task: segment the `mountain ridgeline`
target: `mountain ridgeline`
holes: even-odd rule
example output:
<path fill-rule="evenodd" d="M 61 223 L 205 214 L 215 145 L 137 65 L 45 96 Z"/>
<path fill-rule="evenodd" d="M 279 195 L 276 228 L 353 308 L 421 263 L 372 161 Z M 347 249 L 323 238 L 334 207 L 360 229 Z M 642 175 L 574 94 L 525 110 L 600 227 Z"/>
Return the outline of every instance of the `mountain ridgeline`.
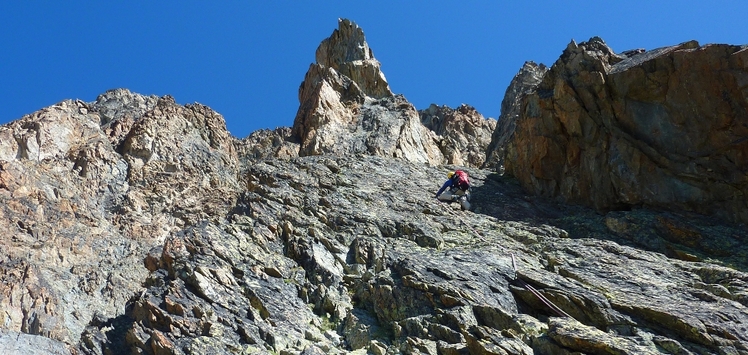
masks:
<path fill-rule="evenodd" d="M 686 44 L 616 53 L 599 38 L 570 43 L 552 67 L 527 61 L 506 89 L 499 120 L 487 119 L 467 104 L 454 109 L 436 104 L 420 111 L 390 88 L 359 26 L 342 19 L 320 46 L 299 90 L 299 107 L 292 127 L 256 131 L 242 140 L 229 135 L 223 117 L 203 104 L 178 105 L 172 97 L 144 96 L 121 88 L 105 92 L 94 101 L 67 100 L 0 126 L 0 300 L 4 321 L 0 327 L 0 354 L 433 354 L 748 354 L 748 46 Z M 454 168 L 469 171 L 472 183 L 471 211 L 435 200 L 434 194 Z"/>

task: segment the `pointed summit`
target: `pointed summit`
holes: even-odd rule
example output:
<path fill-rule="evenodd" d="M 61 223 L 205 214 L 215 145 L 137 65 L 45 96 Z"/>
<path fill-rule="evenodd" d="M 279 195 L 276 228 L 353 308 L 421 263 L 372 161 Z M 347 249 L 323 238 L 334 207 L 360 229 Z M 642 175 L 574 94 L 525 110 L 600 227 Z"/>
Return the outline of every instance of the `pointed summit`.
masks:
<path fill-rule="evenodd" d="M 435 142 L 435 135 L 422 125 L 417 110 L 401 95 L 393 95 L 378 63 L 365 40 L 362 28 L 348 20 L 341 19 L 330 37 L 322 41 L 316 52 L 316 63 L 311 64 L 299 91 L 300 105 L 294 121 L 292 136 L 300 145 L 299 156 L 327 154 L 337 155 L 364 154 L 403 158 L 409 161 L 437 165 L 443 162 L 444 158 Z"/>
<path fill-rule="evenodd" d="M 353 61 L 362 60 L 370 60 L 374 59 L 373 54 L 367 43 L 362 29 L 356 24 L 346 19 L 338 19 L 338 29 L 334 30 L 332 35 L 328 38 L 322 41 L 316 52 L 316 59 L 319 64 L 330 66 L 337 69 L 340 64 Z"/>
<path fill-rule="evenodd" d="M 322 41 L 316 52 L 316 62 L 320 65 L 331 68 L 353 80 L 365 95 L 375 98 L 380 98 L 393 96 L 385 77 L 380 68 L 380 63 L 374 58 L 373 53 L 366 42 L 363 30 L 356 24 L 346 19 L 338 19 L 338 29 L 334 31 L 330 37 Z"/>

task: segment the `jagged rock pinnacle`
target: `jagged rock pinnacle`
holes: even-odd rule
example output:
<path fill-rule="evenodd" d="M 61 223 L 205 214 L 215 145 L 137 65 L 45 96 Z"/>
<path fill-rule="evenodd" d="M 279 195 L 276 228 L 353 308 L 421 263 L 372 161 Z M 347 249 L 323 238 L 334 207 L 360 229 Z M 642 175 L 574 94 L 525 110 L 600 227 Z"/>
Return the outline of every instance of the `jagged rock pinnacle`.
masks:
<path fill-rule="evenodd" d="M 404 97 L 393 95 L 363 36 L 363 31 L 355 24 L 347 20 L 339 20 L 339 28 L 328 38 L 324 40 L 317 51 L 317 62 L 311 65 L 300 88 L 299 96 L 300 104 L 292 130 L 292 135 L 300 144 L 300 155 L 333 154 L 337 155 L 366 154 L 403 158 L 410 161 L 435 165 L 443 163 L 444 157 L 435 142 L 435 134 L 421 124 L 417 110 Z"/>
<path fill-rule="evenodd" d="M 380 68 L 380 64 L 374 57 L 373 53 L 365 39 L 363 30 L 356 24 L 346 19 L 339 19 L 338 27 L 329 38 L 323 40 L 316 52 L 316 60 L 319 65 L 331 68 L 346 76 L 355 82 L 364 95 L 374 98 L 380 98 L 393 96 L 385 77 Z"/>

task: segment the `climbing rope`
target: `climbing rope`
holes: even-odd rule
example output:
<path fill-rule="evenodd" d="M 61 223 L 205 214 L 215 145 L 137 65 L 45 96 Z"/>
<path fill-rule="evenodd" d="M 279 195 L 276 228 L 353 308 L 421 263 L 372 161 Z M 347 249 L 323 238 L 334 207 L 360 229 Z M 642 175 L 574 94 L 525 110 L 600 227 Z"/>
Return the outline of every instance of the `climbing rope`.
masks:
<path fill-rule="evenodd" d="M 511 256 L 512 260 L 512 264 L 514 271 L 514 277 L 520 284 L 520 285 L 526 289 L 534 295 L 544 304 L 555 313 L 559 316 L 574 319 L 574 318 L 557 306 L 532 286 L 517 276 L 517 268 L 514 254 L 512 252 Z"/>
<path fill-rule="evenodd" d="M 518 277 L 515 257 L 513 253 L 510 253 L 514 275 L 514 279 L 518 281 L 520 285 L 537 297 L 537 298 L 551 310 L 559 316 L 574 319 L 574 318 L 557 306 L 536 289 L 525 281 Z M 460 222 L 466 226 L 470 230 L 484 243 L 488 243 L 486 239 L 481 235 L 471 226 L 461 218 L 458 218 Z M 439 199 L 438 202 L 448 213 L 452 214 L 456 211 L 451 210 Z"/>

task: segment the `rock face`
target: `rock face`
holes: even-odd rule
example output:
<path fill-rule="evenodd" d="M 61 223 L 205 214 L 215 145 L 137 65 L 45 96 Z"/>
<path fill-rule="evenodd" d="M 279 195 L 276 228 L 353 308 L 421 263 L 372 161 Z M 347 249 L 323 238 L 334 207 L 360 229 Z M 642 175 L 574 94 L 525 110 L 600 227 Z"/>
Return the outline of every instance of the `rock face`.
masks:
<path fill-rule="evenodd" d="M 432 104 L 429 108 L 419 111 L 422 124 L 437 134 L 438 137 L 442 137 L 438 144 L 447 164 L 475 167 L 480 167 L 484 165 L 486 157 L 486 151 L 491 141 L 491 136 L 496 129 L 496 119 L 486 119 L 473 107 L 466 105 L 462 105 L 456 109 Z"/>
<path fill-rule="evenodd" d="M 501 107 L 501 112 L 496 129 L 492 133 L 492 138 L 486 150 L 486 158 L 483 168 L 491 168 L 503 171 L 504 167 L 505 148 L 512 137 L 516 128 L 516 124 L 522 112 L 523 104 L 522 100 L 536 88 L 548 70 L 546 66 L 542 64 L 539 65 L 533 62 L 526 62 L 511 82 L 505 93 Z"/>
<path fill-rule="evenodd" d="M 375 58 L 365 39 L 363 31 L 358 25 L 346 19 L 339 19 L 338 29 L 328 38 L 322 41 L 316 52 L 316 64 L 322 67 L 332 69 L 341 75 L 353 81 L 364 96 L 378 99 L 394 96 L 380 68 L 380 64 Z"/>
<path fill-rule="evenodd" d="M 247 137 L 238 143 L 238 153 L 240 157 L 257 160 L 272 158 L 286 159 L 298 157 L 299 151 L 299 144 L 292 142 L 291 129 L 287 127 L 281 127 L 274 130 L 260 130 L 253 132 Z"/>
<path fill-rule="evenodd" d="M 392 94 L 379 65 L 365 41 L 362 29 L 348 20 L 340 20 L 338 29 L 318 47 L 316 58 L 317 62 L 311 65 L 300 88 L 299 95 L 300 106 L 295 119 L 292 135 L 300 144 L 300 156 L 326 154 L 343 155 L 360 153 L 403 158 L 409 161 L 434 165 L 442 163 L 444 159 L 436 143 L 434 134 L 421 124 L 417 110 L 401 96 Z"/>
<path fill-rule="evenodd" d="M 748 222 L 748 175 L 745 168 L 748 164 L 748 53 L 747 46 L 713 45 L 700 46 L 694 41 L 646 52 L 633 51 L 630 57 L 615 54 L 599 37 L 581 44 L 571 43 L 537 86 L 526 89 L 519 116 L 511 125 L 516 127 L 506 145 L 505 169 L 533 193 L 588 205 L 603 211 L 642 205 L 660 208 L 674 208 L 717 216 L 733 222 Z"/>
<path fill-rule="evenodd" d="M 226 130 L 224 120 L 213 111 L 202 105 L 179 106 L 169 97 L 146 97 L 123 90 L 115 90 L 101 95 L 96 102 L 65 101 L 0 127 L 0 140 L 4 143 L 0 151 L 0 221 L 3 256 L 0 260 L 0 301 L 5 315 L 4 330 L 41 335 L 70 344 L 78 343 L 82 332 L 92 319 L 113 318 L 122 313 L 125 302 L 136 293 L 143 290 L 142 283 L 149 271 L 144 266 L 145 255 L 151 248 L 160 246 L 168 236 L 198 221 L 210 220 L 225 213 L 232 207 L 241 186 L 238 181 L 238 162 L 233 139 Z"/>
<path fill-rule="evenodd" d="M 393 94 L 377 61 L 365 40 L 363 30 L 348 20 L 339 20 L 339 28 L 328 38 L 323 41 L 316 52 L 316 63 L 311 65 L 300 88 L 299 95 L 300 106 L 288 141 L 299 142 L 299 156 L 367 154 L 403 158 L 412 162 L 434 165 L 451 164 L 480 167 L 485 160 L 485 152 L 490 140 L 490 135 L 495 129 L 495 120 L 485 119 L 473 108 L 466 105 L 455 110 L 445 107 L 434 106 L 419 113 L 403 96 Z"/>
<path fill-rule="evenodd" d="M 0 303 L 4 319 L 0 326 L 0 352 L 54 354 L 481 354 L 748 354 L 748 231 L 701 215 L 640 208 L 604 213 L 527 194 L 515 179 L 486 169 L 457 165 L 429 165 L 413 146 L 402 155 L 359 149 L 360 144 L 389 144 L 390 124 L 404 98 L 363 96 L 366 126 L 330 120 L 319 131 L 353 129 L 345 150 L 298 156 L 305 143 L 291 142 L 298 127 L 256 132 L 241 141 L 228 134 L 222 117 L 202 104 L 180 106 L 170 97 L 146 97 L 122 89 L 103 93 L 95 102 L 65 101 L 0 127 Z M 472 176 L 474 212 L 433 199 L 447 170 L 465 168 Z M 466 129 L 481 115 L 465 106 L 455 111 L 435 107 L 425 119 L 433 131 L 413 120 L 426 134 L 462 142 L 441 128 Z M 318 117 L 334 117 L 350 107 L 318 106 Z M 474 131 L 465 133 L 483 139 L 488 135 Z M 326 53 L 349 53 L 328 47 Z"/>

